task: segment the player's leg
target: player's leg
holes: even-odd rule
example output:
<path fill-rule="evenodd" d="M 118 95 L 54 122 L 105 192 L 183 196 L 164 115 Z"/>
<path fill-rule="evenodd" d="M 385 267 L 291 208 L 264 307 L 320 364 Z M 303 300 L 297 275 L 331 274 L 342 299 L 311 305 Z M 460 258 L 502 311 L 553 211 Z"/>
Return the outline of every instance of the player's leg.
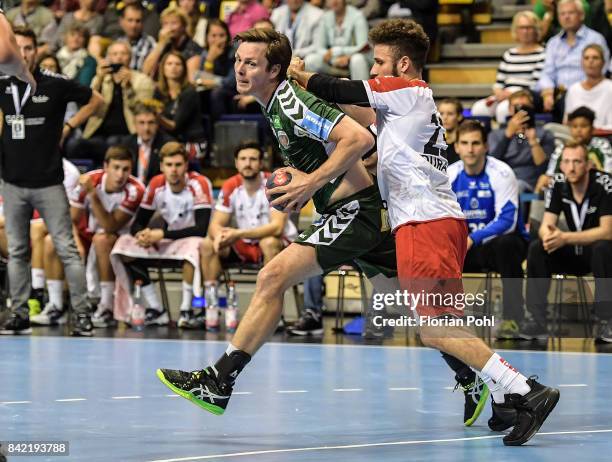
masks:
<path fill-rule="evenodd" d="M 260 348 L 277 327 L 282 311 L 283 296 L 286 289 L 306 278 L 321 272 L 314 247 L 292 243 L 259 272 L 254 295 L 244 316 L 227 350 L 217 362 L 212 366 L 200 371 L 188 372 L 164 369 L 156 371 L 159 379 L 173 391 L 203 408 L 215 414 L 223 414 L 231 395 L 233 384 L 237 376 L 250 360 L 252 355 Z"/>
<path fill-rule="evenodd" d="M 110 258 L 113 247 L 119 237 L 115 234 L 107 233 L 103 232 L 94 234 L 92 241 L 92 247 L 95 253 L 95 267 L 93 271 L 97 270 L 100 283 L 100 302 L 96 311 L 92 317 L 92 321 L 95 327 L 109 327 L 116 324 L 113 314 L 114 305 L 115 277 Z"/>
<path fill-rule="evenodd" d="M 33 324 L 44 325 L 55 325 L 64 324 L 67 319 L 67 308 L 64 303 L 64 288 L 65 278 L 63 265 L 59 257 L 56 252 L 51 235 L 46 235 L 43 240 L 43 260 L 44 264 L 47 289 L 49 299 L 42 312 L 31 318 Z"/>
<path fill-rule="evenodd" d="M 529 440 L 538 430 L 558 401 L 559 391 L 542 385 L 532 379 L 528 379 L 497 354 L 492 351 L 485 343 L 466 328 L 423 325 L 421 329 L 421 338 L 424 344 L 454 356 L 491 379 L 507 391 L 509 403 L 518 411 L 513 431 L 503 439 L 505 445 L 520 445 Z M 398 270 L 402 287 L 407 287 L 411 290 L 421 287 L 453 296 L 461 289 L 461 268 L 465 254 L 467 231 L 463 222 L 449 219 L 423 224 L 405 225 L 398 230 L 396 236 L 398 251 Z M 421 306 L 416 309 L 429 316 L 452 313 L 454 309 L 442 311 L 437 306 Z"/>
<path fill-rule="evenodd" d="M 32 279 L 31 293 L 28 302 L 31 317 L 37 315 L 42 311 L 42 307 L 44 295 L 45 282 L 44 265 L 44 239 L 48 232 L 43 220 L 37 219 L 30 222 L 31 261 L 31 281 Z"/>

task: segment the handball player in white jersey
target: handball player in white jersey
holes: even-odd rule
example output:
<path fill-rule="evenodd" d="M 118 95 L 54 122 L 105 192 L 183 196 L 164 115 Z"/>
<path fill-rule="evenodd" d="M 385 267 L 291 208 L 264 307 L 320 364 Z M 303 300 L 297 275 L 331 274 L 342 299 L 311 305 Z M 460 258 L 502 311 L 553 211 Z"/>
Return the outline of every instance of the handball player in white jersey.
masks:
<path fill-rule="evenodd" d="M 382 197 L 387 203 L 391 225 L 395 234 L 398 274 L 402 288 L 414 293 L 422 290 L 454 296 L 460 293 L 462 269 L 468 243 L 467 229 L 463 215 L 450 186 L 446 169 L 444 131 L 429 85 L 420 78 L 429 47 L 429 40 L 422 27 L 413 21 L 404 19 L 394 19 L 381 22 L 370 31 L 369 38 L 374 50 L 374 64 L 371 71 L 372 79 L 364 81 L 353 81 L 304 72 L 301 61 L 295 59 L 289 70 L 290 75 L 310 92 L 330 102 L 370 107 L 376 111 L 378 158 L 377 177 Z M 533 378 L 528 379 L 492 350 L 480 339 L 466 331 L 451 327 L 437 328 L 421 326 L 421 338 L 424 344 L 460 359 L 479 373 L 492 392 L 494 417 L 499 418 L 500 428 L 515 427 L 504 439 L 504 445 L 523 445 L 537 432 L 558 401 L 560 391 L 540 384 Z M 417 315 L 433 317 L 460 315 L 460 311 L 450 307 L 433 306 L 425 303 L 416 306 Z M 291 203 L 300 195 L 289 185 L 283 187 L 285 194 L 272 203 Z"/>

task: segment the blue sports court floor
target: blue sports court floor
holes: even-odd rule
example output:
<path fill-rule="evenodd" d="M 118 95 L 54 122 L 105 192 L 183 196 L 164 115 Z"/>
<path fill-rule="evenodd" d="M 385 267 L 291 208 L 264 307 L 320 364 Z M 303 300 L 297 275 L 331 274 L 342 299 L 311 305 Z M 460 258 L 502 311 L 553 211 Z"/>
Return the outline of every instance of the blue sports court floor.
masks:
<path fill-rule="evenodd" d="M 436 351 L 422 348 L 325 345 L 267 344 L 241 376 L 225 416 L 208 414 L 184 399 L 172 395 L 155 377 L 156 367 L 195 369 L 214 361 L 225 348 L 227 342 L 130 339 L 77 339 L 61 337 L 35 337 L 27 338 L 3 338 L 0 342 L 0 440 L 61 440 L 70 441 L 70 457 L 28 457 L 8 458 L 19 461 L 192 461 L 206 460 L 263 462 L 324 461 L 552 461 L 612 460 L 612 354 L 509 351 L 502 354 L 515 366 L 561 388 L 561 401 L 538 435 L 522 448 L 504 448 L 500 436 L 490 431 L 485 423 L 491 413 L 489 406 L 474 427 L 466 428 L 462 425 L 463 395 L 448 388 L 454 385 L 451 373 Z"/>

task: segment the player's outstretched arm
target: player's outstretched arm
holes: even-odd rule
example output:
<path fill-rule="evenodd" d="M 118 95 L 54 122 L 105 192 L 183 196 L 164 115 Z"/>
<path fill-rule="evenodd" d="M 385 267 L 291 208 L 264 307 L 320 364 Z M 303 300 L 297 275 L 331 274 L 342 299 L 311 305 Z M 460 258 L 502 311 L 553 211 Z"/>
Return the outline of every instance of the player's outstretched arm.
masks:
<path fill-rule="evenodd" d="M 36 89 L 36 82 L 22 57 L 10 24 L 4 14 L 0 14 L 0 72 L 8 75 L 12 75 L 25 82 L 31 85 L 31 94 L 34 94 Z"/>

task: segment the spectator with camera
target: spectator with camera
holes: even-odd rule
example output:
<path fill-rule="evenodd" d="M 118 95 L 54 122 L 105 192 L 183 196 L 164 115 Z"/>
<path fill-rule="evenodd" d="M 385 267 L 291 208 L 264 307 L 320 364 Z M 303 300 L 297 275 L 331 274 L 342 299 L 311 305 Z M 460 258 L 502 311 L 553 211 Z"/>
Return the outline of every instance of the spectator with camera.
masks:
<path fill-rule="evenodd" d="M 546 170 L 546 163 L 555 148 L 554 136 L 551 132 L 535 126 L 535 112 L 532 94 L 526 90 L 521 90 L 509 96 L 510 116 L 507 125 L 499 129 L 491 131 L 488 137 L 489 152 L 491 156 L 503 161 L 511 167 L 519 181 L 519 192 L 533 191 L 539 176 Z"/>
<path fill-rule="evenodd" d="M 131 45 L 132 55 L 129 68 L 135 70 L 142 71 L 145 59 L 155 46 L 156 44 L 155 38 L 144 31 L 144 24 L 145 10 L 140 2 L 133 2 L 126 5 L 121 11 L 119 22 L 123 35 L 118 39 L 127 41 Z"/>
<path fill-rule="evenodd" d="M 533 319 L 520 330 L 523 337 L 530 339 L 547 338 L 546 317 L 551 274 L 556 273 L 566 273 L 574 275 L 584 275 L 592 272 L 595 279 L 595 297 L 594 310 L 599 322 L 595 338 L 607 342 L 612 342 L 612 285 L 608 282 L 612 276 L 612 178 L 609 174 L 590 168 L 587 146 L 571 139 L 564 147 L 561 156 L 561 174 L 556 174 L 552 188 L 547 192 L 545 201 L 546 209 L 539 230 L 539 239 L 532 241 L 529 247 L 527 262 L 527 309 Z M 561 212 L 565 217 L 569 231 L 561 231 L 557 226 Z"/>
<path fill-rule="evenodd" d="M 116 41 L 108 47 L 106 58 L 99 63 L 96 75 L 92 82 L 92 88 L 101 93 L 104 99 L 104 104 L 100 110 L 89 119 L 85 127 L 82 139 L 73 141 L 68 150 L 70 158 L 91 158 L 100 166 L 109 146 L 123 144 L 130 135 L 135 132 L 134 118 L 132 109 L 137 101 L 152 98 L 154 90 L 154 85 L 150 78 L 142 73 L 129 68 L 131 54 L 128 42 Z"/>

